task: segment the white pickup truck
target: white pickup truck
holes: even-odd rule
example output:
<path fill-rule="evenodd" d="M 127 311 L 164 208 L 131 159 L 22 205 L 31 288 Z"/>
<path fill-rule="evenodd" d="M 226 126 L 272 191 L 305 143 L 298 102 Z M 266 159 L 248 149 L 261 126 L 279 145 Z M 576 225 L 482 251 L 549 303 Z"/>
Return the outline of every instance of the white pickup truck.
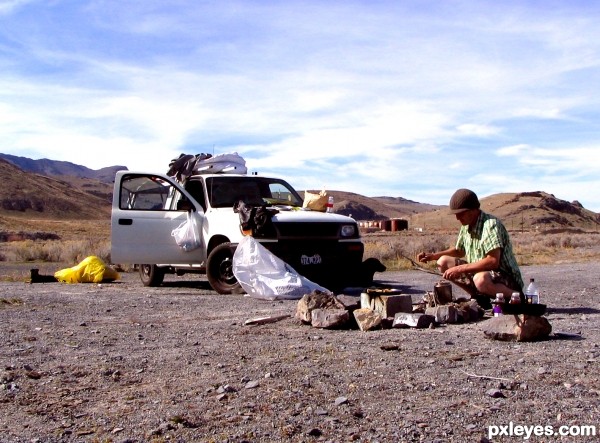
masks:
<path fill-rule="evenodd" d="M 298 273 L 331 290 L 344 287 L 344 283 L 357 272 L 362 262 L 364 249 L 356 221 L 348 216 L 303 209 L 301 196 L 284 180 L 256 175 L 222 173 L 193 175 L 181 182 L 166 174 L 120 171 L 115 176 L 111 224 L 111 261 L 117 264 L 138 264 L 142 283 L 147 286 L 161 285 L 166 273 L 184 274 L 189 272 L 206 273 L 209 282 L 216 292 L 226 294 L 236 290 L 239 285 L 232 271 L 232 258 L 236 246 L 243 236 L 240 223 L 240 215 L 233 210 L 234 204 L 240 200 L 250 207 L 265 207 L 276 210 L 264 228 L 253 233 L 254 237 L 269 250 L 293 267 Z M 202 247 L 186 251 L 177 245 L 171 234 L 188 216 L 188 212 L 194 217 L 202 240 Z"/>

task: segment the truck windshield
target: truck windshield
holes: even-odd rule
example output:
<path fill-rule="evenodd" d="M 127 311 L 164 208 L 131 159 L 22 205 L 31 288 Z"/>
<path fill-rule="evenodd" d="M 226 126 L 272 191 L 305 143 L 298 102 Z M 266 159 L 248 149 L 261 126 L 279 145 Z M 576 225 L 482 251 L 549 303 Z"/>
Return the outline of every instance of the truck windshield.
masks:
<path fill-rule="evenodd" d="M 243 177 L 234 177 L 225 175 L 222 177 L 211 177 L 206 180 L 208 195 L 211 206 L 216 208 L 225 207 L 232 207 L 237 201 L 241 200 L 245 203 L 252 206 L 271 205 L 279 205 L 302 206 L 302 200 L 298 193 L 285 181 L 278 179 L 253 176 Z"/>

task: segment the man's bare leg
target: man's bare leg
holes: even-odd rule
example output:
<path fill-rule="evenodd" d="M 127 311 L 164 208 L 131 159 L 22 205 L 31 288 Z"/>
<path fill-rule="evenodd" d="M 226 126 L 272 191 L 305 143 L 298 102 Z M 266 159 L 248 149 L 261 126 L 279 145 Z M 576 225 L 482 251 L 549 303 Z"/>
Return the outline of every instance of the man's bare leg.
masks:
<path fill-rule="evenodd" d="M 461 260 L 454 257 L 448 256 L 443 256 L 438 259 L 437 264 L 438 270 L 443 274 L 447 269 L 458 265 L 465 262 Z M 457 280 L 448 280 L 463 290 L 472 297 L 479 295 L 477 289 L 471 284 L 467 283 Z"/>
<path fill-rule="evenodd" d="M 514 290 L 501 283 L 497 283 L 493 282 L 491 276 L 489 272 L 481 272 L 473 275 L 473 281 L 478 292 L 485 295 L 495 299 L 496 294 L 501 293 L 503 294 L 505 299 L 509 300 Z"/>

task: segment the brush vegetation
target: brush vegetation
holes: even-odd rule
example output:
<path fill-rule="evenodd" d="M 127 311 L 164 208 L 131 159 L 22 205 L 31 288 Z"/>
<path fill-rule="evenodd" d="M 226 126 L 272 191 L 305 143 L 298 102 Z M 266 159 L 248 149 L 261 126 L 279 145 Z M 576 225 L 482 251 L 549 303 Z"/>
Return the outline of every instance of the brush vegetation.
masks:
<path fill-rule="evenodd" d="M 562 230 L 542 232 L 511 232 L 511 238 L 517 259 L 521 266 L 570 262 L 581 262 L 598 259 L 600 255 L 600 233 L 596 232 L 571 231 Z M 110 250 L 110 240 L 106 237 L 95 238 L 63 240 L 52 240 L 30 239 L 0 243 L 0 261 L 17 262 L 78 263 L 88 256 L 93 255 L 97 256 L 107 263 L 111 263 Z M 362 236 L 365 246 L 365 258 L 371 257 L 379 259 L 391 270 L 411 269 L 412 264 L 405 256 L 414 260 L 420 251 L 439 251 L 454 245 L 457 233 L 441 232 L 422 233 L 410 231 L 385 232 L 367 233 Z M 426 266 L 435 266 L 432 262 Z"/>
<path fill-rule="evenodd" d="M 511 232 L 511 240 L 515 254 L 520 266 L 573 262 L 583 262 L 600 258 L 600 232 L 588 232 L 560 230 L 555 232 Z M 454 245 L 456 238 L 456 233 L 419 233 L 408 231 L 402 231 L 393 233 L 375 233 L 367 234 L 363 237 L 365 244 L 365 257 L 373 257 L 379 259 L 391 270 L 411 269 L 413 264 L 404 257 L 416 260 L 417 254 L 422 251 L 429 252 L 444 250 Z M 433 267 L 434 263 L 426 265 Z"/>

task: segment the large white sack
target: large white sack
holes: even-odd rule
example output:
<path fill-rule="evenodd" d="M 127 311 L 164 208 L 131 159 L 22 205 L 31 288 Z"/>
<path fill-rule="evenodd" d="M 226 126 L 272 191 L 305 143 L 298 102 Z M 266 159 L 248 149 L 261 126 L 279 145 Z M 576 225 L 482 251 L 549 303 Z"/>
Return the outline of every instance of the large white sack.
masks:
<path fill-rule="evenodd" d="M 315 290 L 326 292 L 331 292 L 297 273 L 292 267 L 274 255 L 251 236 L 246 236 L 240 242 L 233 256 L 233 272 L 236 278 L 248 296 L 266 300 L 291 299 L 299 299 Z"/>

